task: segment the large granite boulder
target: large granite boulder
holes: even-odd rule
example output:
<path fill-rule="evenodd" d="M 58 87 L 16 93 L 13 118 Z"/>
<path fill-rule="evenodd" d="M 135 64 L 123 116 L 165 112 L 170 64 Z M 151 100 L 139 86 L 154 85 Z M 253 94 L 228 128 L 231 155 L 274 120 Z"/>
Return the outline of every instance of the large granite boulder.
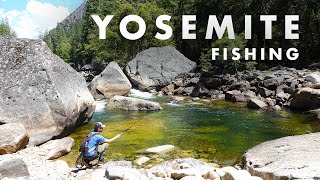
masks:
<path fill-rule="evenodd" d="M 311 134 L 287 137 L 281 138 L 276 140 L 270 141 L 265 142 L 249 150 L 245 153 L 243 157 L 245 168 L 253 175 L 258 176 L 266 180 L 291 179 L 320 179 L 320 133 L 314 133 L 316 134 Z"/>
<path fill-rule="evenodd" d="M 116 95 L 127 95 L 132 87 L 132 86 L 129 80 L 123 72 L 122 70 L 116 62 L 112 62 L 108 64 L 108 65 L 101 74 L 95 77 L 92 81 L 89 86 L 90 91 L 94 97 L 95 97 L 100 94 L 104 95 L 104 97 L 109 98 Z"/>
<path fill-rule="evenodd" d="M 28 142 L 29 138 L 27 134 L 26 130 L 22 124 L 18 123 L 10 123 L 12 124 L 8 124 L 0 125 L 0 155 L 5 154 L 13 153 L 26 147 L 26 146 Z"/>
<path fill-rule="evenodd" d="M 56 159 L 64 155 L 68 154 L 71 150 L 74 144 L 74 139 L 70 137 L 65 137 L 65 138 L 54 140 L 49 141 L 44 144 L 41 145 L 40 148 L 47 150 L 46 159 L 51 160 Z"/>
<path fill-rule="evenodd" d="M 160 104 L 156 102 L 129 97 L 117 96 L 112 97 L 110 100 L 107 104 L 107 108 L 110 109 L 121 109 L 131 111 L 156 111 L 161 109 L 161 108 Z"/>
<path fill-rule="evenodd" d="M 44 42 L 37 40 L 19 39 L 0 37 L 0 123 L 21 123 L 25 127 L 30 138 L 29 144 L 33 145 L 40 144 L 49 140 L 54 137 L 60 137 L 65 136 L 72 132 L 75 128 L 83 124 L 83 122 L 90 120 L 95 108 L 95 102 L 86 85 L 85 79 L 70 66 L 57 56 L 53 54 Z"/>
<path fill-rule="evenodd" d="M 151 48 L 143 51 L 138 54 L 133 60 L 129 62 L 126 68 L 126 72 L 128 76 L 134 84 L 138 85 L 140 89 L 147 90 L 157 88 L 160 90 L 160 88 L 170 84 L 176 77 L 182 74 L 187 73 L 194 69 L 196 67 L 196 63 L 191 61 L 173 47 L 158 47 L 156 48 Z"/>
<path fill-rule="evenodd" d="M 292 108 L 299 109 L 307 110 L 312 109 L 316 109 L 320 108 L 320 89 L 315 89 L 307 87 L 306 88 L 302 88 L 296 89 L 289 99 L 288 100 L 286 104 L 290 107 Z"/>

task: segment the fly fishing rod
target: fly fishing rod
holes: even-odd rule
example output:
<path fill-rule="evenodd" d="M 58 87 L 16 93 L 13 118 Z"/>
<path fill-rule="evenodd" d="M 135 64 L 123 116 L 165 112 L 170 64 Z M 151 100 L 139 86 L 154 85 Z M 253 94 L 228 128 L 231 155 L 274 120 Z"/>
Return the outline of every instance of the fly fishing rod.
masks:
<path fill-rule="evenodd" d="M 140 117 L 138 120 L 133 123 L 130 127 L 121 132 L 121 134 L 124 134 L 135 126 L 136 126 L 136 125 L 141 119 Z"/>

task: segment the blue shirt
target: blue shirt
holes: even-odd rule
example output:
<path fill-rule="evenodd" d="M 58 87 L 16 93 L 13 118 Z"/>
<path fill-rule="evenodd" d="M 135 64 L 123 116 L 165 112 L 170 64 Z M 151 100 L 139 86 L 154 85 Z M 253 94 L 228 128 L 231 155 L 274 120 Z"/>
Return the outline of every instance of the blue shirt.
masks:
<path fill-rule="evenodd" d="M 88 143 L 88 153 L 84 154 L 84 156 L 93 156 L 95 151 L 96 150 L 98 145 L 101 143 L 105 142 L 105 140 L 107 139 L 102 136 L 97 132 L 91 132 L 92 135 L 95 135 L 93 136 L 92 137 Z"/>

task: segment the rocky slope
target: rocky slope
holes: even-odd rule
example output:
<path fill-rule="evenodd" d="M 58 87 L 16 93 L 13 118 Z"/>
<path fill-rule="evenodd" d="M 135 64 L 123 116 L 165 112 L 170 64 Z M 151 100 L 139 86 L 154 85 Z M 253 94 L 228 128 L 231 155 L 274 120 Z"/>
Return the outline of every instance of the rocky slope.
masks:
<path fill-rule="evenodd" d="M 84 2 L 73 12 L 61 22 L 58 24 L 61 25 L 64 29 L 65 31 L 69 30 L 73 24 L 78 22 L 82 20 L 86 10 L 86 5 L 89 0 L 84 0 Z"/>

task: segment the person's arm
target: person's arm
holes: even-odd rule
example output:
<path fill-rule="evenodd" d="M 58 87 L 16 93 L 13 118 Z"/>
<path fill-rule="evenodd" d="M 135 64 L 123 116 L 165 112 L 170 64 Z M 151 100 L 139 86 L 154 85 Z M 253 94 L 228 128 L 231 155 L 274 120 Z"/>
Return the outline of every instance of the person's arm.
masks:
<path fill-rule="evenodd" d="M 110 143 L 117 139 L 121 137 L 123 133 L 119 134 L 116 136 L 110 139 L 106 139 L 104 143 Z"/>

